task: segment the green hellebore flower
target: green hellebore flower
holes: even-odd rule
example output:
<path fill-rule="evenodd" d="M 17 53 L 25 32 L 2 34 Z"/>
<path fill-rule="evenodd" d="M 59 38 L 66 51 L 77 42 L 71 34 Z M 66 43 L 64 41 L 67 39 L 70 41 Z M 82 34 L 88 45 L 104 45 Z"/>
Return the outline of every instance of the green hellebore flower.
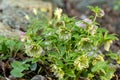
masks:
<path fill-rule="evenodd" d="M 66 40 L 71 39 L 71 32 L 65 28 L 63 27 L 62 27 L 58 29 L 56 33 L 58 34 L 60 40 Z"/>
<path fill-rule="evenodd" d="M 74 67 L 75 65 L 76 69 L 81 71 L 82 70 L 89 67 L 89 61 L 87 56 L 85 55 L 81 55 L 83 56 L 79 56 L 74 62 Z"/>
<path fill-rule="evenodd" d="M 64 71 L 60 68 L 58 67 L 54 64 L 51 65 L 52 69 L 52 72 L 54 72 L 54 75 L 60 79 L 63 79 L 64 75 Z"/>
<path fill-rule="evenodd" d="M 105 14 L 104 10 L 100 9 L 98 15 L 97 13 L 97 17 L 103 17 Z"/>
<path fill-rule="evenodd" d="M 34 44 L 26 44 L 25 47 L 25 51 L 28 56 L 37 58 L 40 57 L 43 51 L 42 47 L 38 45 Z"/>
<path fill-rule="evenodd" d="M 89 29 L 90 34 L 93 36 L 96 32 L 98 28 L 99 27 L 95 25 L 91 25 Z"/>

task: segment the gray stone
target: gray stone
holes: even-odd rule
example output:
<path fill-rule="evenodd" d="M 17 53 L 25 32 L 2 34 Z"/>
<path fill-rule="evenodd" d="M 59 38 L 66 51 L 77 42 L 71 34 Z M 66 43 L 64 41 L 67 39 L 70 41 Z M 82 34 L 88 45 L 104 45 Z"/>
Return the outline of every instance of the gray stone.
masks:
<path fill-rule="evenodd" d="M 46 80 L 44 76 L 40 75 L 37 75 L 35 76 L 30 80 Z"/>
<path fill-rule="evenodd" d="M 19 30 L 13 29 L 6 25 L 0 22 L 0 36 L 11 37 L 16 37 L 20 38 L 20 35 L 21 31 Z"/>
<path fill-rule="evenodd" d="M 21 29 L 25 31 L 26 31 L 30 23 L 30 20 L 26 19 L 26 15 L 29 15 L 31 17 L 35 17 L 37 16 L 33 13 L 33 9 L 38 9 L 36 10 L 40 11 L 38 10 L 43 11 L 47 13 L 48 13 L 48 17 L 51 17 L 52 15 L 52 4 L 48 2 L 43 2 L 40 0 L 1 0 L 0 3 L 0 12 L 1 10 L 0 15 L 0 21 L 5 24 L 6 24 L 12 28 L 17 29 Z"/>

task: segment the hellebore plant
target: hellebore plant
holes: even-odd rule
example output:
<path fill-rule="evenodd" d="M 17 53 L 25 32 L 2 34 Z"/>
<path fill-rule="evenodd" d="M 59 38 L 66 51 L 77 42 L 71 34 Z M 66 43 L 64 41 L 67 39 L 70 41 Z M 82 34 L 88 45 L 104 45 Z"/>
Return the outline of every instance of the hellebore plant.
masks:
<path fill-rule="evenodd" d="M 54 18 L 49 20 L 50 19 L 42 20 L 34 20 L 28 30 L 26 36 L 21 40 L 24 42 L 25 48 L 25 53 L 29 56 L 37 60 L 35 61 L 37 62 L 41 61 L 43 65 L 45 65 L 49 66 L 50 70 L 50 75 L 51 73 L 55 76 L 53 78 L 60 80 L 79 80 L 83 79 L 92 80 L 109 80 L 114 76 L 115 68 L 112 67 L 113 64 L 108 61 L 109 60 L 104 60 L 104 54 L 100 51 L 100 47 L 104 45 L 104 49 L 109 53 L 109 49 L 111 44 L 113 40 L 117 40 L 117 38 L 113 35 L 115 34 L 108 34 L 108 31 L 102 28 L 100 28 L 100 25 L 96 22 L 96 18 L 104 16 L 104 11 L 101 9 L 97 7 L 89 7 L 95 14 L 95 16 L 83 20 L 79 20 L 79 21 L 73 18 L 70 18 L 66 15 L 62 15 L 62 9 L 57 9 L 54 14 Z"/>

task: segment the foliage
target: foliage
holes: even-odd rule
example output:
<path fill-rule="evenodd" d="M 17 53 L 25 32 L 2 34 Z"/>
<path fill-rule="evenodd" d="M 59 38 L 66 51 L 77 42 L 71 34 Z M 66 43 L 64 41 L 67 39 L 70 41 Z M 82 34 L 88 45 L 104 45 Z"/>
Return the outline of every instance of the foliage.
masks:
<path fill-rule="evenodd" d="M 87 79 L 97 79 L 99 78 L 101 80 L 110 80 L 114 75 L 115 68 L 114 70 L 114 68 L 110 66 L 110 62 L 106 60 L 105 62 L 104 57 L 105 56 L 101 54 L 103 53 L 98 53 L 99 49 L 102 45 L 104 45 L 104 49 L 109 52 L 110 45 L 112 44 L 113 40 L 117 40 L 117 39 L 114 34 L 108 34 L 108 31 L 102 28 L 97 27 L 100 25 L 96 22 L 96 18 L 98 17 L 102 17 L 104 15 L 104 11 L 98 7 L 89 7 L 95 14 L 95 16 L 82 20 L 77 21 L 75 18 L 70 18 L 66 15 L 61 15 L 61 9 L 57 9 L 57 11 L 55 11 L 54 18 L 49 20 L 41 20 L 39 24 L 40 25 L 36 30 L 36 26 L 33 25 L 28 29 L 27 36 L 24 37 L 24 45 L 27 46 L 29 46 L 29 48 L 27 48 L 25 47 L 25 51 L 27 55 L 34 58 L 38 61 L 41 61 L 44 65 L 48 65 L 56 77 L 60 80 L 77 80 L 82 77 L 86 78 Z M 35 52 L 30 51 L 34 49 L 37 51 Z M 110 74 L 110 78 L 105 76 L 109 76 Z M 30 55 L 29 52 L 31 52 Z M 40 33 L 42 34 L 37 34 Z"/>
<path fill-rule="evenodd" d="M 27 71 L 31 70 L 32 71 L 37 71 L 37 74 L 41 74 L 43 72 L 41 71 L 46 72 L 46 75 L 53 78 L 53 79 L 62 80 L 81 80 L 81 78 L 93 80 L 98 80 L 96 79 L 105 80 L 110 80 L 114 75 L 115 69 L 116 68 L 111 66 L 115 65 L 111 63 L 111 59 L 116 61 L 118 63 L 120 62 L 119 58 L 110 51 L 110 45 L 111 45 L 113 41 L 119 39 L 113 34 L 108 34 L 108 30 L 101 28 L 100 27 L 99 23 L 96 22 L 96 18 L 104 16 L 104 11 L 98 7 L 93 7 L 89 6 L 89 7 L 93 13 L 94 11 L 95 15 L 94 16 L 81 20 L 77 20 L 74 18 L 69 18 L 66 14 L 62 15 L 62 9 L 56 9 L 54 16 L 52 19 L 46 18 L 46 17 L 41 20 L 37 17 L 37 18 L 30 20 L 32 21 L 26 34 L 22 37 L 21 38 L 21 42 L 13 39 L 9 39 L 1 37 L 0 44 L 0 50 L 2 54 L 6 53 L 9 54 L 7 55 L 12 54 L 12 56 L 15 51 L 15 55 L 21 48 L 22 47 L 24 48 L 24 52 L 27 57 L 24 61 L 24 59 L 19 61 L 18 60 L 14 60 L 11 64 L 12 69 L 10 73 L 13 76 L 19 78 L 23 77 Z M 108 54 L 109 58 L 105 60 L 104 57 L 106 56 L 102 53 L 99 53 L 99 51 L 102 46 L 104 46 L 104 48 Z M 39 67 L 36 65 L 40 63 Z M 51 74 L 53 75 L 55 76 L 51 76 Z M 36 69 L 41 68 L 38 70 Z"/>
<path fill-rule="evenodd" d="M 1 36 L 0 37 L 0 60 L 2 60 L 6 59 L 10 57 L 15 57 L 17 52 L 21 49 L 22 45 L 23 45 L 21 41 L 14 39 Z"/>

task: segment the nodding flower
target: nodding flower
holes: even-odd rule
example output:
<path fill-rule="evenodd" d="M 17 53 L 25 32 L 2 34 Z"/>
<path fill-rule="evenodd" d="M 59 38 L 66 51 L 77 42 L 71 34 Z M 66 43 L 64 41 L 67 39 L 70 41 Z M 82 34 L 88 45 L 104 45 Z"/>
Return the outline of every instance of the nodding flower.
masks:
<path fill-rule="evenodd" d="M 109 52 L 110 46 L 113 42 L 112 40 L 109 40 L 105 43 L 104 48 L 107 52 L 108 50 Z"/>
<path fill-rule="evenodd" d="M 79 56 L 74 62 L 74 67 L 75 65 L 76 69 L 81 71 L 82 70 L 89 67 L 89 60 L 87 56 L 85 55 L 81 55 L 83 56 Z"/>
<path fill-rule="evenodd" d="M 33 8 L 33 12 L 36 16 L 38 13 L 38 12 L 36 8 Z"/>
<path fill-rule="evenodd" d="M 100 9 L 99 14 L 98 12 L 97 17 L 103 17 L 105 14 L 104 10 Z"/>
<path fill-rule="evenodd" d="M 54 64 L 51 65 L 52 68 L 52 72 L 54 72 L 54 75 L 59 78 L 59 80 L 63 79 L 64 75 L 64 71 L 60 68 L 58 67 Z"/>

